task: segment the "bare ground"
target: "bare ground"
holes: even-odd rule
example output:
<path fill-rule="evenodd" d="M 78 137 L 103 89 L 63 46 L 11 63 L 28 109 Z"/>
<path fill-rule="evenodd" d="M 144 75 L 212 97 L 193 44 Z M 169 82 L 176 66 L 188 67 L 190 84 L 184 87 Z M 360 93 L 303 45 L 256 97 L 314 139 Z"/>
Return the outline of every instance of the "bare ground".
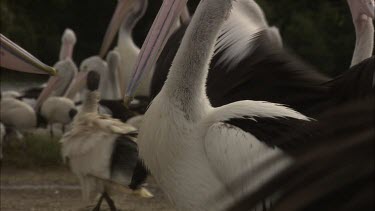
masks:
<path fill-rule="evenodd" d="M 61 211 L 80 210 L 84 211 L 93 209 L 93 206 L 84 206 L 81 202 L 81 195 L 78 183 L 74 175 L 65 168 L 43 169 L 18 169 L 7 166 L 1 166 L 1 181 L 0 186 L 1 192 L 0 197 L 1 211 Z M 117 190 L 114 194 L 114 200 L 119 210 L 124 211 L 139 211 L 158 210 L 175 211 L 155 183 L 151 177 L 148 182 L 149 184 L 148 189 L 154 194 L 154 198 L 150 199 L 144 199 L 129 193 Z M 102 210 L 109 210 L 106 203 L 102 203 Z"/>

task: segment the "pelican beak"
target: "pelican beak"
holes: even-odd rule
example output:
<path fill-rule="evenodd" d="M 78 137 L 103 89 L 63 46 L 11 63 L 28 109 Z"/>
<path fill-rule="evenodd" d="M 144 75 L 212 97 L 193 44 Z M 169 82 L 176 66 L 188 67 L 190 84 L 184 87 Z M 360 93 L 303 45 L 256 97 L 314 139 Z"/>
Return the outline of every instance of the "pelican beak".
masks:
<path fill-rule="evenodd" d="M 9 69 L 23 72 L 39 74 L 45 74 L 56 75 L 56 70 L 53 68 L 43 63 L 29 53 L 25 50 L 10 40 L 2 34 L 0 34 L 0 51 L 1 59 L 0 66 Z"/>
<path fill-rule="evenodd" d="M 109 49 L 111 44 L 119 29 L 125 16 L 132 5 L 130 0 L 119 0 L 117 4 L 117 6 L 111 20 L 104 37 L 101 48 L 100 53 L 100 57 L 103 58 Z"/>
<path fill-rule="evenodd" d="M 38 97 L 38 98 L 34 107 L 34 110 L 37 111 L 38 111 L 41 106 L 46 99 L 50 96 L 53 91 L 54 90 L 58 87 L 57 86 L 61 80 L 62 79 L 58 76 L 53 76 L 48 80 L 47 85 L 43 90 Z"/>
<path fill-rule="evenodd" d="M 374 0 L 348 0 L 348 2 L 354 21 L 355 21 L 358 19 L 367 19 L 367 17 L 374 19 L 375 17 L 375 5 Z"/>
<path fill-rule="evenodd" d="M 59 60 L 61 61 L 67 59 L 72 59 L 73 55 L 74 48 L 77 39 L 75 34 L 74 31 L 68 28 L 64 31 L 62 39 L 62 46 L 60 51 Z"/>
<path fill-rule="evenodd" d="M 65 97 L 72 99 L 73 99 L 78 92 L 85 86 L 87 79 L 87 72 L 80 71 L 75 77 L 70 85 L 67 90 L 64 96 Z"/>
<path fill-rule="evenodd" d="M 152 68 L 155 64 L 163 48 L 166 43 L 169 36 L 173 29 L 173 27 L 179 17 L 187 2 L 187 0 L 164 0 L 161 8 L 147 36 L 145 41 L 139 54 L 128 86 L 125 95 L 125 99 L 131 99 L 138 85 L 143 74 L 147 74 Z"/>

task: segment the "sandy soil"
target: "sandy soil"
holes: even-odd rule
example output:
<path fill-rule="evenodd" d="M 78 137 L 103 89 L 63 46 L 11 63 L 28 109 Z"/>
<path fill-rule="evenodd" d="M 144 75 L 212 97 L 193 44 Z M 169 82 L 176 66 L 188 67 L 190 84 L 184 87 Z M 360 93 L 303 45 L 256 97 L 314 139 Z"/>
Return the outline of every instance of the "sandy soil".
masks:
<path fill-rule="evenodd" d="M 54 169 L 38 169 L 28 170 L 16 169 L 9 167 L 1 167 L 1 186 L 0 184 L 1 193 L 0 197 L 1 211 L 57 211 L 80 210 L 92 210 L 93 206 L 84 206 L 81 202 L 81 195 L 78 183 L 74 175 L 64 168 Z M 134 211 L 161 210 L 172 211 L 174 210 L 151 177 L 148 182 L 149 184 L 148 189 L 156 196 L 151 199 L 142 199 L 137 196 L 117 190 L 114 193 L 114 200 L 119 210 L 124 211 L 130 210 Z M 106 203 L 102 203 L 102 210 L 109 210 Z"/>

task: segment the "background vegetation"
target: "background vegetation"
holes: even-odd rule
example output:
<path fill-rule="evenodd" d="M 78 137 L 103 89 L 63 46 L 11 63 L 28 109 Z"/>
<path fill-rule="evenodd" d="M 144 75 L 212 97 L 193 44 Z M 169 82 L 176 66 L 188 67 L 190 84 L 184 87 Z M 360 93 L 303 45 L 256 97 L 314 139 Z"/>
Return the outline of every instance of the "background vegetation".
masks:
<path fill-rule="evenodd" d="M 61 35 L 65 28 L 70 27 L 76 32 L 78 40 L 74 54 L 74 60 L 78 63 L 87 57 L 98 53 L 105 31 L 116 5 L 116 0 L 0 0 L 1 32 L 19 44 L 46 63 L 52 65 L 57 61 L 60 44 Z M 286 45 L 302 57 L 329 75 L 335 75 L 346 69 L 349 65 L 355 38 L 354 29 L 346 0 L 316 0 L 312 1 L 302 0 L 257 0 L 265 12 L 270 24 L 275 25 L 279 28 Z M 140 47 L 154 18 L 161 4 L 162 0 L 149 0 L 149 7 L 145 16 L 137 26 L 133 36 Z M 199 0 L 189 0 L 190 11 L 193 12 Z"/>

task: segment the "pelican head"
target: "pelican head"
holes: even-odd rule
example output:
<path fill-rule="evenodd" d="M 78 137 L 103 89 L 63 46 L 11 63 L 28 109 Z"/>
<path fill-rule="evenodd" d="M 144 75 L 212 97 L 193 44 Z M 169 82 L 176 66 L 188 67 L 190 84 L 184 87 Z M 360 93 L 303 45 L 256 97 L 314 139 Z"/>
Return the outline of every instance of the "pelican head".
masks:
<path fill-rule="evenodd" d="M 347 0 L 351 11 L 354 22 L 356 22 L 362 20 L 366 20 L 369 18 L 374 19 L 375 17 L 375 5 L 374 0 Z"/>
<path fill-rule="evenodd" d="M 75 34 L 74 31 L 68 28 L 64 31 L 62 38 L 62 44 L 59 57 L 59 60 L 64 60 L 68 58 L 72 59 L 73 54 L 73 50 L 77 39 Z"/>
<path fill-rule="evenodd" d="M 124 26 L 131 30 L 139 19 L 143 16 L 147 8 L 148 0 L 118 0 L 118 3 L 104 37 L 100 52 L 100 57 L 101 55 L 102 59 L 107 52 L 109 48 L 122 23 L 124 22 Z M 130 32 L 129 35 L 130 37 Z"/>
<path fill-rule="evenodd" d="M 101 57 L 97 56 L 93 56 L 88 58 L 83 61 L 82 62 L 80 66 L 80 72 L 86 72 L 86 73 L 92 70 L 94 70 L 98 72 L 100 74 L 104 71 L 106 71 L 108 67 L 107 68 L 107 64 Z"/>
<path fill-rule="evenodd" d="M 82 61 L 80 66 L 80 70 L 73 80 L 73 83 L 71 83 L 65 95 L 65 97 L 72 98 L 76 95 L 76 93 L 83 89 L 85 85 L 87 80 L 87 76 L 88 72 L 93 70 L 94 71 L 98 72 L 99 75 L 103 74 L 103 72 L 108 71 L 108 67 L 106 62 L 98 56 L 92 56 Z"/>
<path fill-rule="evenodd" d="M 0 66 L 9 69 L 22 72 L 41 74 L 46 74 L 55 75 L 57 71 L 53 68 L 44 64 L 25 50 L 10 40 L 2 34 L 0 34 L 0 51 L 1 59 Z"/>

